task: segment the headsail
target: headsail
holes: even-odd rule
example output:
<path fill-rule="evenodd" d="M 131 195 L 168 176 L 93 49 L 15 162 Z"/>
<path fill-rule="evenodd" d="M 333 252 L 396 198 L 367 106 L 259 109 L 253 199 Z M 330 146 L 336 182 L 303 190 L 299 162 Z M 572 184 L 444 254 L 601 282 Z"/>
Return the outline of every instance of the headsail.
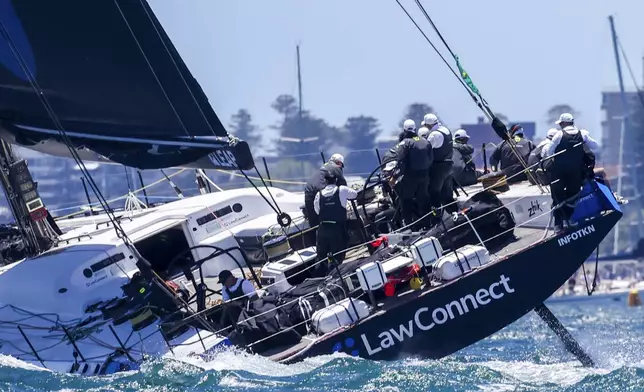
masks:
<path fill-rule="evenodd" d="M 59 131 L 40 99 L 31 82 L 35 81 L 75 147 L 88 149 L 81 156 L 89 160 L 111 161 L 143 169 L 183 166 L 207 168 L 252 168 L 253 162 L 247 143 L 242 141 L 232 142 L 201 88 L 190 72 L 145 0 L 67 0 L 61 3 L 36 0 L 0 0 L 0 136 L 11 142 L 49 154 L 69 156 L 60 143 Z"/>

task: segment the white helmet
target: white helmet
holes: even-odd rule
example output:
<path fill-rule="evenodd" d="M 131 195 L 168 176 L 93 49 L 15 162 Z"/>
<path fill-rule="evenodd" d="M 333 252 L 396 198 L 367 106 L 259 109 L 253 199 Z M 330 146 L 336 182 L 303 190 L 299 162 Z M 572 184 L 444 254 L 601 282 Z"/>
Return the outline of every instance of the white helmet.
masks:
<path fill-rule="evenodd" d="M 562 113 L 559 118 L 560 119 L 555 122 L 558 126 L 559 125 L 563 122 L 564 123 L 574 123 L 574 116 L 570 113 Z"/>
<path fill-rule="evenodd" d="M 462 139 L 464 138 L 468 139 L 470 138 L 466 131 L 463 129 L 458 129 L 454 134 L 454 138 L 458 139 Z"/>
<path fill-rule="evenodd" d="M 419 128 L 418 133 L 418 135 L 426 139 L 428 138 L 430 131 L 427 127 L 423 126 L 424 127 Z"/>
<path fill-rule="evenodd" d="M 424 116 L 424 125 L 427 126 L 431 127 L 439 122 L 438 118 L 435 114 L 431 113 L 429 113 Z"/>
<path fill-rule="evenodd" d="M 415 121 L 411 119 L 407 119 L 406 121 L 405 119 L 403 126 L 403 130 L 407 132 L 415 132 L 416 130 L 416 126 Z"/>
<path fill-rule="evenodd" d="M 329 160 L 330 161 L 340 164 L 344 165 L 344 158 L 342 154 L 336 153 L 331 156 Z"/>
<path fill-rule="evenodd" d="M 551 140 L 558 131 L 556 128 L 550 128 L 547 133 L 547 138 Z"/>

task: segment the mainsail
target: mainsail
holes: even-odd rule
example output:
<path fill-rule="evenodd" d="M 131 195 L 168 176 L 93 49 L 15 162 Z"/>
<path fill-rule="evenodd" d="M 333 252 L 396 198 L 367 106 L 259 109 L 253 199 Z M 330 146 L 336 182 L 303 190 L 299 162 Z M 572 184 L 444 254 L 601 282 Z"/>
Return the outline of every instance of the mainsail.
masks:
<path fill-rule="evenodd" d="M 62 1 L 22 0 L 0 0 L 0 136 L 12 143 L 53 155 L 70 156 L 59 133 L 61 125 L 82 159 L 114 162 L 142 169 L 151 169 L 178 166 L 203 168 L 250 169 L 254 164 L 247 142 L 231 139 L 199 86 L 145 0 L 68 0 Z M 44 96 L 52 109 L 49 113 L 42 101 Z M 56 125 L 52 112 L 60 123 Z"/>

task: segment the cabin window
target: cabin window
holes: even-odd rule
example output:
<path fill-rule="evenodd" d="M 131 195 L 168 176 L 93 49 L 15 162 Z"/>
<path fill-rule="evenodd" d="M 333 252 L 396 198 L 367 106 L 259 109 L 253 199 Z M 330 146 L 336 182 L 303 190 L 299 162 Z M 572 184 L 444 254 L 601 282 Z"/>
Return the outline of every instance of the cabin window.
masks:
<path fill-rule="evenodd" d="M 173 259 L 180 254 L 185 252 L 186 256 L 192 260 L 191 252 L 186 252 L 190 247 L 181 225 L 179 224 L 135 243 L 135 246 L 142 256 L 151 263 L 152 269 L 164 279 L 168 280 L 182 273 L 182 263 L 178 261 L 171 266 L 172 270 L 168 271 L 168 268 Z"/>

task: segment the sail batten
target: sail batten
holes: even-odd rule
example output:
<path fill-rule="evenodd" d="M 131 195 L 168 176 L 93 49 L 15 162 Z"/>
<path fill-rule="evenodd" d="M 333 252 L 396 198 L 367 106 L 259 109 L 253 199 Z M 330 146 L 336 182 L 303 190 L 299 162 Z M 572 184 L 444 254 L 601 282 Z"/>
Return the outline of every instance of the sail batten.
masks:
<path fill-rule="evenodd" d="M 234 148 L 229 143 L 227 131 L 215 113 L 202 89 L 190 72 L 151 9 L 145 0 L 66 0 L 62 2 L 50 2 L 38 0 L 0 0 L 0 21 L 9 33 L 8 37 L 0 33 L 0 127 L 15 135 L 15 141 L 26 146 L 51 138 L 60 142 L 58 121 L 76 147 L 83 146 L 120 163 L 140 168 L 151 168 L 190 165 L 216 150 L 234 151 L 236 163 L 245 168 L 254 166 L 246 142 L 237 143 Z M 24 66 L 37 71 L 34 78 L 44 97 L 52 108 L 57 121 L 51 118 L 23 70 Z M 169 150 L 158 155 L 153 145 L 168 146 Z M 219 167 L 216 159 L 204 168 Z M 11 51 L 16 48 L 22 64 Z"/>

